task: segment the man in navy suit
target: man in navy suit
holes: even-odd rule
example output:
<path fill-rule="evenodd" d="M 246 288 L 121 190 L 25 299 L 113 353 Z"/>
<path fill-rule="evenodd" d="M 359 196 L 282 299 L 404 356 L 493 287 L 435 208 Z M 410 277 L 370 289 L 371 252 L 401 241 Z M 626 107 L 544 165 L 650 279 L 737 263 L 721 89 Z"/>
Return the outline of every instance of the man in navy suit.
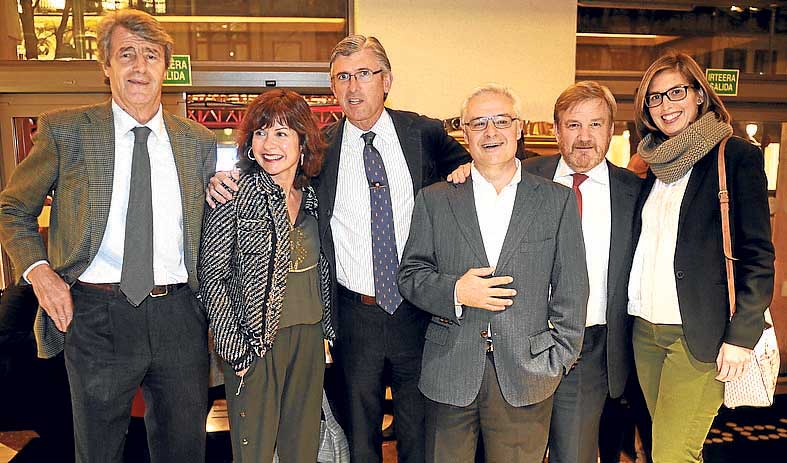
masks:
<path fill-rule="evenodd" d="M 319 200 L 319 227 L 321 244 L 330 264 L 332 287 L 332 306 L 337 338 L 332 350 L 341 379 L 338 415 L 347 434 L 353 462 L 382 462 L 382 425 L 385 384 L 383 376 L 390 373 L 399 462 L 424 462 L 424 400 L 418 389 L 424 338 L 429 316 L 401 298 L 395 285 L 395 272 L 408 236 L 415 195 L 422 188 L 439 180 L 470 158 L 466 150 L 446 133 L 440 122 L 414 113 L 387 109 L 384 104 L 393 81 L 390 62 L 381 43 L 374 37 L 351 35 L 340 41 L 332 51 L 330 62 L 331 88 L 346 117 L 324 131 L 329 146 L 322 172 L 315 182 Z M 375 268 L 381 259 L 372 246 L 373 227 L 371 191 L 387 190 L 391 223 L 391 255 L 385 259 L 393 270 L 392 287 L 386 289 L 386 301 L 377 295 Z M 208 198 L 221 201 L 232 197 L 228 190 L 236 186 L 227 175 L 219 174 L 212 180 Z M 371 183 L 364 160 L 369 152 L 377 153 L 384 167 L 385 181 Z"/>
<path fill-rule="evenodd" d="M 635 203 L 642 181 L 632 173 L 616 166 L 605 159 L 614 130 L 616 103 L 608 88 L 593 81 L 583 81 L 568 87 L 557 99 L 554 110 L 555 132 L 560 151 L 559 155 L 537 157 L 523 162 L 523 169 L 574 189 L 580 210 L 590 285 L 584 340 L 579 360 L 562 380 L 554 396 L 549 442 L 549 463 L 588 463 L 597 461 L 599 421 L 607 396 L 618 397 L 623 393 L 632 363 L 630 321 L 627 312 L 627 284 L 632 256 L 632 228 Z"/>

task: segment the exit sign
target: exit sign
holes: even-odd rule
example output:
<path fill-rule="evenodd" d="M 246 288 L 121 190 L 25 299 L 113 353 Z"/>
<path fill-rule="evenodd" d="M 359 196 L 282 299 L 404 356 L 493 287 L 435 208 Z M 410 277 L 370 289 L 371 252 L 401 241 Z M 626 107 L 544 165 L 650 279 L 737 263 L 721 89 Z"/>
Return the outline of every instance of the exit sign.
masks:
<path fill-rule="evenodd" d="M 719 96 L 737 96 L 738 90 L 739 69 L 706 69 L 706 77 L 710 85 Z"/>
<path fill-rule="evenodd" d="M 172 86 L 190 86 L 192 83 L 191 74 L 190 55 L 173 55 L 171 58 L 171 62 L 169 67 L 167 70 L 163 85 Z"/>

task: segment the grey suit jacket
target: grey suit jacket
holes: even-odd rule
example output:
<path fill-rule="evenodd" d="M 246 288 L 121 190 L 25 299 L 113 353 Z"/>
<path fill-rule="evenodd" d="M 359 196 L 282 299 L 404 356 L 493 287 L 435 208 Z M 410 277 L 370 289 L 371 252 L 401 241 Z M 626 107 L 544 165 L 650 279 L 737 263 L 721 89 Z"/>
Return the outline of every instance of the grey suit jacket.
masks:
<path fill-rule="evenodd" d="M 423 310 L 433 314 L 426 336 L 419 387 L 426 397 L 437 402 L 465 407 L 475 399 L 480 389 L 485 360 L 485 341 L 481 333 L 490 322 L 495 347 L 494 356 L 497 375 L 504 398 L 512 406 L 522 406 L 540 402 L 552 395 L 561 379 L 578 357 L 584 332 L 588 287 L 583 240 L 575 199 L 571 190 L 523 171 L 517 190 L 513 211 L 496 270 L 497 275 L 513 276 L 512 287 L 518 290 L 512 305 L 500 313 L 465 307 L 462 319 L 456 317 L 454 307 L 454 289 L 456 282 L 468 269 L 488 266 L 476 213 L 472 181 L 461 184 L 438 183 L 423 190 L 416 199 L 410 234 L 403 256 L 398 279 L 402 295 Z"/>
<path fill-rule="evenodd" d="M 33 139 L 34 145 L 25 160 L 17 166 L 8 185 L 0 195 L 0 239 L 19 274 L 38 260 L 48 260 L 54 269 L 69 284 L 75 282 L 95 256 L 101 243 L 108 218 L 112 190 L 114 161 L 114 128 L 111 101 L 100 104 L 42 114 L 38 120 L 38 129 Z M 183 214 L 184 261 L 188 274 L 188 282 L 193 290 L 197 290 L 196 266 L 204 204 L 204 190 L 211 175 L 215 172 L 216 140 L 211 131 L 195 122 L 164 112 L 163 117 L 170 140 L 178 173 Z M 40 357 L 51 357 L 62 351 L 64 336 L 44 312 L 40 309 L 35 326 Z M 37 218 L 42 209 L 45 197 L 54 189 L 50 218 L 49 242 L 46 248 L 37 230 Z"/>
<path fill-rule="evenodd" d="M 619 397 L 623 393 L 633 362 L 633 354 L 631 340 L 631 319 L 627 313 L 628 291 L 628 282 L 634 250 L 632 245 L 635 204 L 643 181 L 631 172 L 606 161 L 608 166 L 610 195 L 611 219 L 611 231 L 608 269 L 607 274 L 607 306 L 606 310 L 607 330 L 607 372 L 609 393 L 613 397 Z M 527 159 L 522 164 L 523 169 L 548 179 L 553 179 L 560 158 L 560 154 Z M 586 243 L 587 247 L 595 243 Z"/>

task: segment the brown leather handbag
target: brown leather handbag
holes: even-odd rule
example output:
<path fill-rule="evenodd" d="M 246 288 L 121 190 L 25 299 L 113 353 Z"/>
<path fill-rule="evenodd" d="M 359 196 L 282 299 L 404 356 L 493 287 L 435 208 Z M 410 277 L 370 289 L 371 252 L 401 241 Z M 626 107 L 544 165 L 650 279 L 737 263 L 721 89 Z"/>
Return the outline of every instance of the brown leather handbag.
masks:
<path fill-rule="evenodd" d="M 751 363 L 745 374 L 736 380 L 725 383 L 724 396 L 724 405 L 730 408 L 741 406 L 766 407 L 772 405 L 780 364 L 779 350 L 773 325 L 766 322 L 766 328 L 751 353 Z M 731 320 L 736 310 L 736 298 L 734 272 L 734 263 L 737 259 L 733 256 L 729 212 L 729 191 L 727 185 L 724 153 L 729 136 L 720 142 L 718 153 L 718 171 L 719 191 L 718 195 L 720 203 L 724 254 L 726 270 L 730 317 Z"/>

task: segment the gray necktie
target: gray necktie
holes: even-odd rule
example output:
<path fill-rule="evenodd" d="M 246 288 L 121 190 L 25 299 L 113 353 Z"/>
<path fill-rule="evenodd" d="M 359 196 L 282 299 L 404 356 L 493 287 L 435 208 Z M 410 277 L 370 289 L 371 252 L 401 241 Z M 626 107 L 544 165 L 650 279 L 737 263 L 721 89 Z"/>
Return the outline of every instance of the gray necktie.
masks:
<path fill-rule="evenodd" d="M 124 250 L 120 287 L 122 291 L 132 305 L 137 306 L 149 295 L 154 286 L 153 267 L 153 220 L 150 164 L 147 140 L 151 130 L 146 127 L 137 127 L 132 129 L 135 135 L 131 173 L 128 205 L 126 219 Z"/>

